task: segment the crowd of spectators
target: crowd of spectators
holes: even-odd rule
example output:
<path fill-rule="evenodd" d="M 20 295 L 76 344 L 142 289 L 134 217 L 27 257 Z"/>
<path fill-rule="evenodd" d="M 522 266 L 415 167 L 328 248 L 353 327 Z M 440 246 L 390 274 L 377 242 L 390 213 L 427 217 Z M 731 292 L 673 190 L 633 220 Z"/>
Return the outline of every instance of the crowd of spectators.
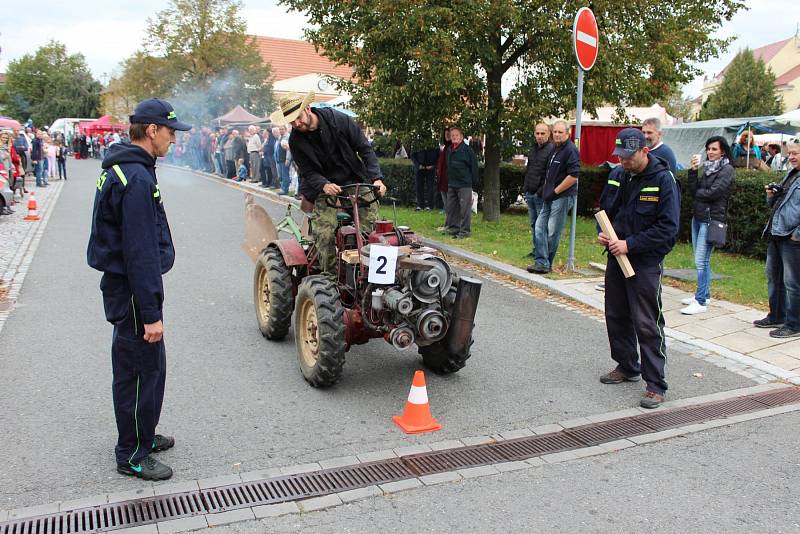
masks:
<path fill-rule="evenodd" d="M 6 129 L 0 130 L 0 169 L 3 179 L 2 191 L 3 197 L 1 215 L 13 213 L 15 205 L 24 199 L 24 195 L 29 193 L 26 183 L 27 176 L 33 176 L 37 187 L 48 187 L 50 179 L 67 179 L 67 170 L 66 163 L 68 152 L 63 136 L 59 133 L 50 134 L 45 128 L 24 127 L 26 128 Z"/>
<path fill-rule="evenodd" d="M 282 125 L 265 128 L 258 125 L 250 125 L 245 127 L 208 127 L 194 128 L 178 136 L 175 144 L 167 158 L 171 163 L 219 175 L 232 180 L 259 183 L 260 187 L 276 189 L 280 195 L 298 194 L 299 188 L 299 178 L 288 145 L 290 127 Z"/>

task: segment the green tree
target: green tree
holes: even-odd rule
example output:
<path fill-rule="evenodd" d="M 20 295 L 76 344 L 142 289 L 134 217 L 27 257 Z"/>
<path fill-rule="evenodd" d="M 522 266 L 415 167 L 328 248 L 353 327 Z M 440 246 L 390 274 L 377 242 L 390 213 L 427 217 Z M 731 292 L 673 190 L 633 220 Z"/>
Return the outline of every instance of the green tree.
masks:
<path fill-rule="evenodd" d="M 151 97 L 169 97 L 181 118 L 198 123 L 203 123 L 228 111 L 238 103 L 257 115 L 264 115 L 273 108 L 270 66 L 263 63 L 252 37 L 246 35 L 246 23 L 239 14 L 242 6 L 240 0 L 171 0 L 168 6 L 149 19 L 142 49 L 125 61 L 118 86 L 139 100 Z"/>
<path fill-rule="evenodd" d="M 90 73 L 83 54 L 68 54 L 64 45 L 56 41 L 51 41 L 32 54 L 27 54 L 18 59 L 9 62 L 6 75 L 6 83 L 0 96 L 0 100 L 7 114 L 25 122 L 29 117 L 37 125 L 48 125 L 59 117 L 96 117 L 98 113 L 101 85 Z"/>
<path fill-rule="evenodd" d="M 776 92 L 774 83 L 776 78 L 771 69 L 767 67 L 762 59 L 756 59 L 751 50 L 745 49 L 737 54 L 728 66 L 724 74 L 724 78 L 717 88 L 703 104 L 700 114 L 700 119 L 704 120 L 727 117 L 748 117 L 774 115 L 782 113 L 783 104 L 782 99 Z"/>
<path fill-rule="evenodd" d="M 470 135 L 485 134 L 484 217 L 488 220 L 499 219 L 499 166 L 504 146 L 510 150 L 530 138 L 534 123 L 542 117 L 566 115 L 574 111 L 577 68 L 573 55 L 571 37 L 572 18 L 584 1 L 512 0 L 363 0 L 343 3 L 333 0 L 280 0 L 283 5 L 307 14 L 311 28 L 305 35 L 333 61 L 353 66 L 355 78 L 340 84 L 353 95 L 353 105 L 365 121 L 413 138 L 415 130 L 436 131 L 449 121 L 459 121 Z M 587 74 L 583 105 L 589 110 L 610 103 L 648 104 L 701 73 L 693 66 L 718 53 L 727 42 L 710 36 L 744 4 L 741 0 L 679 0 L 657 3 L 647 0 L 607 0 L 595 3 L 594 10 L 600 30 L 600 53 L 597 65 Z M 505 97 L 500 88 L 505 75 L 513 86 Z"/>
<path fill-rule="evenodd" d="M 664 99 L 658 100 L 658 104 L 664 107 L 671 116 L 682 119 L 685 121 L 691 120 L 693 115 L 693 102 L 691 98 L 684 97 L 680 87 L 676 87 L 672 92 L 667 95 Z"/>

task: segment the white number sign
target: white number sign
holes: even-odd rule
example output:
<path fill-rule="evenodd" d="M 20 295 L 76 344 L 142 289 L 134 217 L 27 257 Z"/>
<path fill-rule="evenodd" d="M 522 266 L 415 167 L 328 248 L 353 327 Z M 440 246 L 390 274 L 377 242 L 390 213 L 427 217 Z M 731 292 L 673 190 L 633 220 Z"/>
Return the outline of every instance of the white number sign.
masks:
<path fill-rule="evenodd" d="M 377 244 L 371 244 L 369 254 L 368 279 L 369 283 L 382 284 L 393 284 L 395 281 L 395 274 L 398 251 L 397 247 L 376 245 Z"/>

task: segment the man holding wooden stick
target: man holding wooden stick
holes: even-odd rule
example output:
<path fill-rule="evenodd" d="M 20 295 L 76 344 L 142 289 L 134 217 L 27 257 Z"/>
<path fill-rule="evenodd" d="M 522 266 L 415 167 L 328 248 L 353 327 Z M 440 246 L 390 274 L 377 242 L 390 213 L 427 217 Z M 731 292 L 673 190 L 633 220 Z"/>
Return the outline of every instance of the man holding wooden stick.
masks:
<path fill-rule="evenodd" d="M 617 189 L 607 213 L 617 235 L 616 240 L 601 230 L 597 240 L 610 251 L 605 277 L 605 312 L 611 355 L 617 365 L 615 369 L 599 378 L 604 385 L 638 381 L 642 375 L 647 385 L 639 405 L 645 408 L 656 408 L 663 402 L 667 387 L 665 379 L 666 350 L 661 295 L 661 278 L 663 270 L 663 260 L 675 244 L 678 232 L 680 208 L 680 193 L 674 176 L 661 160 L 650 155 L 645 137 L 639 129 L 626 128 L 617 135 L 614 155 L 619 157 L 624 172 L 619 175 Z M 616 257 L 626 255 L 635 274 L 626 278 Z"/>

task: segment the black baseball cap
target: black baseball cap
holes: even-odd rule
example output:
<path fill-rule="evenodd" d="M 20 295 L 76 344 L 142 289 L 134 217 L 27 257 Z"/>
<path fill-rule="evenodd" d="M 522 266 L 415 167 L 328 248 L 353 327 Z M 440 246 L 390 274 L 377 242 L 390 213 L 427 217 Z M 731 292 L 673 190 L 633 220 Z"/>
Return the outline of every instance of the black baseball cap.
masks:
<path fill-rule="evenodd" d="M 644 134 L 638 128 L 627 128 L 622 130 L 617 134 L 615 142 L 615 148 L 612 154 L 619 157 L 628 158 L 632 157 L 635 153 L 646 146 L 646 140 Z"/>
<path fill-rule="evenodd" d="M 192 126 L 178 121 L 173 107 L 169 102 L 159 99 L 153 98 L 142 101 L 137 105 L 133 114 L 129 118 L 130 123 L 150 124 L 154 124 L 167 126 L 176 130 L 185 131 L 191 130 Z"/>

